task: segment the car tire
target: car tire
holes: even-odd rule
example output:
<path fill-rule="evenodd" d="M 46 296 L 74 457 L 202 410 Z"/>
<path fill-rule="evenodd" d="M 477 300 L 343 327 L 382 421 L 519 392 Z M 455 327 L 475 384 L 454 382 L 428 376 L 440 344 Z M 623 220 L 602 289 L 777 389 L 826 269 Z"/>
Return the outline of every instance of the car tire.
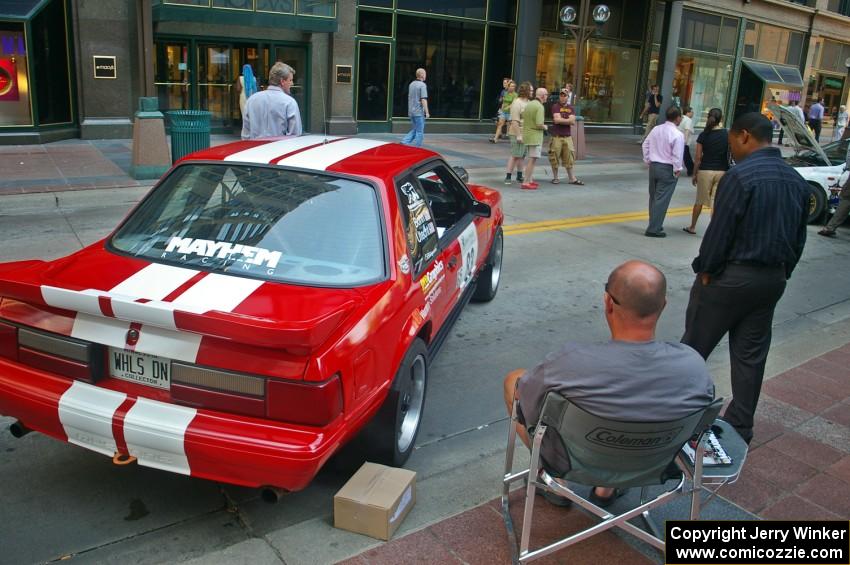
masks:
<path fill-rule="evenodd" d="M 825 190 L 818 184 L 810 182 L 809 184 L 811 191 L 809 203 L 809 210 L 808 223 L 811 224 L 818 222 L 823 216 L 826 210 L 827 198 Z"/>
<path fill-rule="evenodd" d="M 487 260 L 478 277 L 473 295 L 471 299 L 476 302 L 486 302 L 490 301 L 495 297 L 498 290 L 501 274 L 503 251 L 503 233 L 500 225 L 496 230 Z"/>
<path fill-rule="evenodd" d="M 376 461 L 391 466 L 403 466 L 412 453 L 422 420 L 427 385 L 428 367 L 427 349 L 423 340 L 417 338 L 413 342 L 404 357 L 396 374 L 387 397 L 373 420 L 368 424 L 364 434 L 365 444 Z"/>

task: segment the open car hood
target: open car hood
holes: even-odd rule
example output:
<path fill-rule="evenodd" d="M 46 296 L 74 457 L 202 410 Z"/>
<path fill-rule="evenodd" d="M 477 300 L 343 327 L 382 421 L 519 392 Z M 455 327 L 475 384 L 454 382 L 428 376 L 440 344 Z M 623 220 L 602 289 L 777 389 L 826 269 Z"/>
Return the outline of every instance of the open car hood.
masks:
<path fill-rule="evenodd" d="M 823 166 L 831 166 L 831 162 L 824 151 L 808 129 L 805 124 L 801 123 L 796 115 L 785 107 L 775 104 L 768 104 L 767 107 L 774 115 L 780 118 L 780 123 L 785 133 L 785 135 L 794 145 L 796 154 L 806 150 L 814 151 L 823 162 Z"/>

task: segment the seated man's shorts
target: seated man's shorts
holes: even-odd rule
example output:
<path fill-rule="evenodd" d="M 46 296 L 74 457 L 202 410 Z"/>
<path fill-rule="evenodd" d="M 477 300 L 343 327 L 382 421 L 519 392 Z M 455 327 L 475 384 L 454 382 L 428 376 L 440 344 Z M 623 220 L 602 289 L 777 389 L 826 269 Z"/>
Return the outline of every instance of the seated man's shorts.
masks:
<path fill-rule="evenodd" d="M 515 158 L 525 158 L 527 153 L 525 145 L 521 142 L 517 141 L 516 136 L 509 136 L 511 144 L 511 156 Z"/>
<path fill-rule="evenodd" d="M 541 155 L 541 145 L 525 145 L 527 153 L 527 157 L 532 158 L 539 158 Z"/>
<path fill-rule="evenodd" d="M 553 170 L 558 169 L 559 164 L 567 169 L 573 168 L 575 161 L 575 153 L 573 141 L 571 136 L 552 136 L 549 147 L 548 155 L 550 164 Z"/>

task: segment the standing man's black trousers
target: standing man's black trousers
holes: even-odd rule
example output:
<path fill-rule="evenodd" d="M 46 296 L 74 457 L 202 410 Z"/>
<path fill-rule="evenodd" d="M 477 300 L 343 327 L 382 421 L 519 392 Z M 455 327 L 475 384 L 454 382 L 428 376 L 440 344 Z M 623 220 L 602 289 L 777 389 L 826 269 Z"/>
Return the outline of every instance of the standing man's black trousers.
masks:
<path fill-rule="evenodd" d="M 692 288 L 686 314 L 686 327 L 682 342 L 690 346 L 707 359 L 722 337 L 728 332 L 733 400 L 725 412 L 724 419 L 734 426 L 746 442 L 752 439 L 753 419 L 759 397 L 767 357 L 770 346 L 774 310 L 786 287 L 786 275 L 784 266 L 771 267 L 729 263 L 721 274 L 704 286 L 698 276 Z"/>

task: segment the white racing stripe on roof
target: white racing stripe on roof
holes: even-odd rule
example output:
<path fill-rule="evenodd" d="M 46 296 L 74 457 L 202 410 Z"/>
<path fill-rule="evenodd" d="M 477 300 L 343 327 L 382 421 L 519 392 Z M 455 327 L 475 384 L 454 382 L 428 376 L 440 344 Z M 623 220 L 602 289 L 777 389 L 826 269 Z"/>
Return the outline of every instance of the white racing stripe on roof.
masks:
<path fill-rule="evenodd" d="M 339 137 L 329 136 L 307 135 L 305 136 L 293 137 L 261 145 L 230 155 L 223 160 L 227 161 L 248 162 L 261 163 L 266 164 L 279 157 L 286 154 L 303 149 L 307 147 L 321 143 L 327 139 L 328 141 L 339 139 Z"/>
<path fill-rule="evenodd" d="M 324 170 L 337 163 L 361 152 L 390 143 L 390 142 L 355 138 L 348 138 L 334 143 L 313 148 L 284 159 L 278 162 L 279 165 L 319 170 Z"/>

